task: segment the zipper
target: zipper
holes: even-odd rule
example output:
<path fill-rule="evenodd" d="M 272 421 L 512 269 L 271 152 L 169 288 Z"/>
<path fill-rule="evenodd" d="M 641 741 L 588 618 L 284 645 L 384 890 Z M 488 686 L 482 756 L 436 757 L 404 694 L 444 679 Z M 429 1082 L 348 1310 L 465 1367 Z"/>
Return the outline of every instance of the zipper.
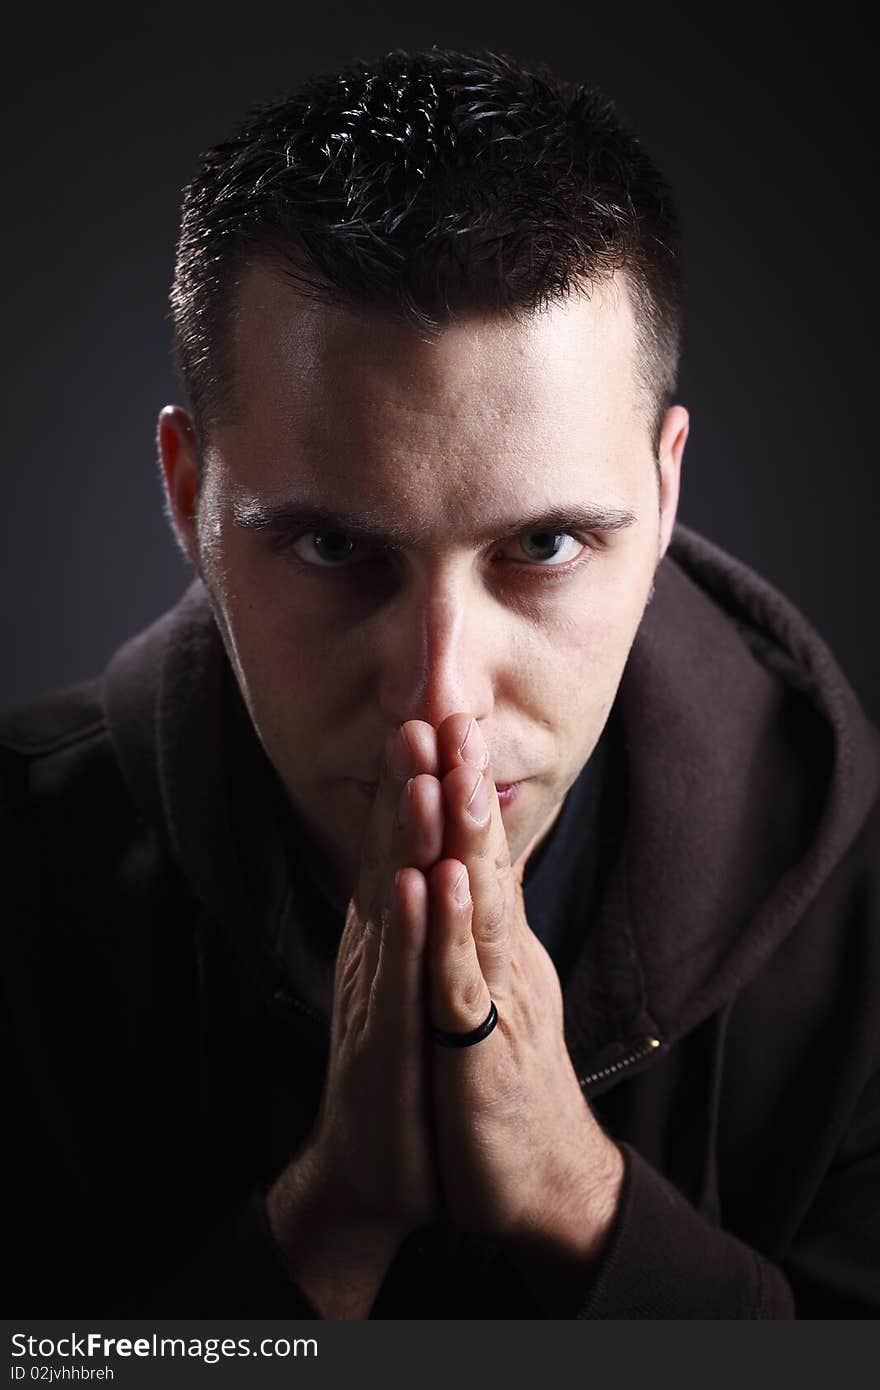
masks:
<path fill-rule="evenodd" d="M 272 991 L 272 1003 L 279 1007 L 283 1012 L 296 1012 L 308 1019 L 312 1023 L 318 1025 L 323 1033 L 329 1038 L 330 1028 L 327 1020 L 322 1014 L 299 998 L 289 987 L 282 985 Z"/>
<path fill-rule="evenodd" d="M 617 1074 L 649 1056 L 654 1052 L 662 1047 L 661 1039 L 651 1036 L 643 1039 L 636 1049 L 621 1059 L 579 1079 L 579 1084 L 583 1088 L 608 1077 Z"/>

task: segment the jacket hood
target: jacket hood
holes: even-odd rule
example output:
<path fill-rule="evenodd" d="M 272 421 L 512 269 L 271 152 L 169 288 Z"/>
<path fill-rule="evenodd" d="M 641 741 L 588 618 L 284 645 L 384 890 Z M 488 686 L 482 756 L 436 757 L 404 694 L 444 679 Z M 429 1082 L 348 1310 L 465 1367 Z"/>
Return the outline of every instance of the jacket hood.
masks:
<path fill-rule="evenodd" d="M 880 787 L 880 741 L 826 645 L 784 596 L 722 550 L 679 524 L 663 562 L 623 675 L 616 704 L 626 752 L 626 830 L 597 916 L 566 990 L 566 1029 L 575 1065 L 609 1057 L 639 1037 L 674 1042 L 733 997 L 789 933 L 859 833 Z M 163 838 L 204 912 L 221 923 L 268 1002 L 284 993 L 285 968 L 270 947 L 286 890 L 271 805 L 273 771 L 245 712 L 202 583 L 196 579 L 173 609 L 119 650 L 106 669 L 105 704 L 111 735 L 138 810 Z M 245 786 L 230 787 L 230 739 L 246 747 Z"/>
<path fill-rule="evenodd" d="M 632 649 L 617 697 L 628 750 L 627 830 L 607 898 L 605 930 L 627 945 L 630 972 L 639 983 L 644 1031 L 671 1043 L 712 1013 L 753 976 L 805 912 L 862 828 L 880 788 L 880 741 L 826 644 L 786 598 L 742 563 L 691 530 L 678 525 Z"/>

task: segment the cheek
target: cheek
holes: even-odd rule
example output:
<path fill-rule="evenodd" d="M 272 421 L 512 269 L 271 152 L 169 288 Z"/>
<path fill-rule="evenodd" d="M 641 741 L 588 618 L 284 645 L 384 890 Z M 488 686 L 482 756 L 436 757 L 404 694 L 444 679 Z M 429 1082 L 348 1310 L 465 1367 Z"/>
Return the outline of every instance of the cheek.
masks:
<path fill-rule="evenodd" d="M 601 568 L 597 565 L 573 603 L 560 613 L 549 635 L 556 646 L 568 650 L 571 660 L 591 666 L 597 663 L 614 665 L 628 651 L 639 623 L 650 586 L 650 580 L 641 573 L 632 572 L 609 563 Z"/>
<path fill-rule="evenodd" d="M 302 600 L 302 587 L 285 582 L 285 563 L 274 558 L 267 563 L 229 549 L 212 593 L 224 627 L 226 645 L 251 713 L 265 741 L 290 738 L 292 728 L 298 730 L 298 741 L 339 718 L 357 676 L 357 646 L 328 612 Z"/>
<path fill-rule="evenodd" d="M 634 575 L 608 563 L 600 573 L 598 565 L 570 601 L 557 607 L 521 646 L 512 669 L 522 700 L 532 705 L 542 721 L 557 726 L 566 738 L 574 734 L 572 723 L 585 716 L 603 718 L 610 710 L 647 598 L 650 585 L 650 567 Z"/>
<path fill-rule="evenodd" d="M 308 612 L 298 600 L 299 589 L 289 578 L 288 567 L 281 557 L 262 552 L 259 546 L 250 542 L 230 526 L 225 529 L 223 540 L 221 585 L 231 622 L 239 632 L 242 646 L 283 651 L 288 654 L 300 645 L 314 646 L 321 639 L 321 625 L 316 621 L 310 621 Z"/>

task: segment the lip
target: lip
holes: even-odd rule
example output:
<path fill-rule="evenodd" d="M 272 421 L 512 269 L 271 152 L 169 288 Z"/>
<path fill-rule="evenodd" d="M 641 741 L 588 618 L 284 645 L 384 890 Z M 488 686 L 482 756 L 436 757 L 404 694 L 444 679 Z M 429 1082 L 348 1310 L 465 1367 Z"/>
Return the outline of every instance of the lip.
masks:
<path fill-rule="evenodd" d="M 498 798 L 500 808 L 503 810 L 517 799 L 522 783 L 520 782 L 514 782 L 512 783 L 496 783 L 496 791 Z"/>

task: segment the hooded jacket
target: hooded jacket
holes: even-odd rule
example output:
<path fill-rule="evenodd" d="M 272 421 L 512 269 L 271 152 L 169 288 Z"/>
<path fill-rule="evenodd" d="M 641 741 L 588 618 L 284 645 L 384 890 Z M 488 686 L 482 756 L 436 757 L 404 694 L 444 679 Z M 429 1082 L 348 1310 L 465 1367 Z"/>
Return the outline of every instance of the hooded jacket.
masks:
<path fill-rule="evenodd" d="M 580 1318 L 711 1318 L 874 1317 L 880 1312 L 880 742 L 827 648 L 789 602 L 740 562 L 678 525 L 627 663 L 614 708 L 625 754 L 625 812 L 599 903 L 564 985 L 566 1041 L 586 1098 L 626 1159 L 622 1200 L 600 1264 L 578 1295 Z M 333 962 L 304 954 L 300 970 L 278 951 L 280 921 L 307 910 L 292 895 L 272 805 L 272 771 L 256 740 L 244 761 L 229 754 L 236 736 L 226 709 L 233 679 L 202 583 L 194 581 L 175 608 L 117 651 L 102 677 L 43 697 L 0 721 L 4 1010 L 12 1079 L 6 1159 L 8 1307 L 27 1315 L 314 1316 L 268 1232 L 263 1195 L 310 1131 L 320 1102 L 329 1036 L 327 993 Z M 372 1317 L 540 1317 L 514 1269 L 491 1244 L 441 1227 L 417 1233 L 400 1249 L 374 1305 Z"/>

